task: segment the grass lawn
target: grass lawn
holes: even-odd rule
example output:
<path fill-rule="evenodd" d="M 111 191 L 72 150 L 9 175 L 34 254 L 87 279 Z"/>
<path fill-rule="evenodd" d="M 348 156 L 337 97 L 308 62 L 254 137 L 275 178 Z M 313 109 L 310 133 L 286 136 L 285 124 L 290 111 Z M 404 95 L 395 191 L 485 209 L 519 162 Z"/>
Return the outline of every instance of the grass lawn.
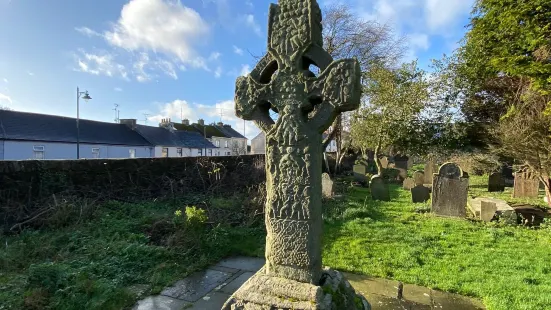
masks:
<path fill-rule="evenodd" d="M 326 223 L 325 228 L 323 257 L 325 265 L 341 270 L 388 278 L 441 290 L 480 298 L 490 310 L 531 309 L 536 310 L 551 309 L 551 228 L 540 229 L 506 226 L 496 223 L 483 223 L 466 220 L 439 218 L 425 212 L 431 204 L 411 204 L 410 193 L 397 186 L 391 186 L 392 202 L 375 202 L 371 200 L 369 189 L 359 188 L 348 188 L 344 203 L 330 202 L 325 205 Z M 485 192 L 487 177 L 472 177 L 471 178 L 471 195 L 492 196 L 510 201 L 510 192 L 496 195 Z M 542 199 L 522 200 L 522 202 L 538 203 Z"/>

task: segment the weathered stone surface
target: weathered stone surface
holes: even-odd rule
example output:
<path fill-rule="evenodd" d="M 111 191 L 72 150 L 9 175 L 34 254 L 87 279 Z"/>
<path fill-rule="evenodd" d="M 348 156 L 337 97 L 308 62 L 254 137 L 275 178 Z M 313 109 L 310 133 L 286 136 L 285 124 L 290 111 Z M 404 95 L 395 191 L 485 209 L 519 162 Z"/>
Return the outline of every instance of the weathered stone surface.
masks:
<path fill-rule="evenodd" d="M 539 184 L 540 182 L 536 174 L 532 172 L 527 168 L 519 171 L 515 173 L 514 180 L 514 187 L 512 197 L 515 198 L 520 198 L 527 197 L 534 198 L 538 197 L 539 191 Z"/>
<path fill-rule="evenodd" d="M 328 173 L 323 173 L 322 176 L 322 194 L 324 198 L 332 198 L 334 194 L 334 183 L 331 179 L 331 178 Z"/>
<path fill-rule="evenodd" d="M 409 191 L 410 190 L 414 187 L 415 187 L 415 180 L 412 178 L 406 178 L 403 182 L 403 187 L 404 189 Z"/>
<path fill-rule="evenodd" d="M 436 163 L 433 159 L 429 160 L 425 163 L 424 172 L 424 176 L 425 178 L 424 183 L 427 184 L 432 184 L 433 180 L 433 174 L 437 172 L 438 168 Z"/>
<path fill-rule="evenodd" d="M 445 163 L 440 168 L 438 174 L 433 174 L 432 203 L 432 212 L 438 215 L 465 218 L 466 213 L 469 179 L 463 177 L 463 172 L 461 168 L 454 163 Z"/>
<path fill-rule="evenodd" d="M 238 289 L 250 278 L 255 274 L 252 272 L 243 272 L 220 289 L 221 292 L 229 294 L 233 294 Z"/>
<path fill-rule="evenodd" d="M 488 182 L 488 192 L 503 192 L 505 188 L 505 180 L 503 176 L 500 172 L 496 172 L 489 175 Z"/>
<path fill-rule="evenodd" d="M 177 282 L 171 287 L 164 289 L 161 293 L 161 295 L 184 300 L 190 302 L 194 302 L 218 286 L 231 277 L 231 273 L 208 269 L 204 271 L 197 272 L 186 278 Z"/>
<path fill-rule="evenodd" d="M 385 169 L 389 168 L 389 161 L 387 157 L 385 156 L 384 156 L 379 159 L 380 161 L 380 163 L 383 169 Z"/>
<path fill-rule="evenodd" d="M 246 270 L 244 271 L 256 272 L 260 270 L 265 264 L 265 260 L 261 258 L 249 257 L 245 257 L 239 256 L 237 257 L 233 257 L 225 259 L 219 262 L 216 266 L 220 266 L 228 268 Z"/>
<path fill-rule="evenodd" d="M 422 203 L 427 202 L 430 198 L 430 189 L 426 187 L 423 185 L 417 185 L 411 189 L 412 202 L 415 203 Z"/>
<path fill-rule="evenodd" d="M 374 175 L 371 179 L 370 186 L 372 198 L 374 200 L 386 201 L 390 201 L 390 195 L 388 186 L 384 181 L 382 177 L 378 175 Z"/>
<path fill-rule="evenodd" d="M 281 278 L 273 277 L 265 274 L 262 270 L 249 279 L 242 287 L 229 298 L 222 308 L 222 310 L 277 309 L 286 310 L 321 310 L 344 309 L 352 310 L 361 309 L 370 309 L 369 303 L 360 295 L 358 295 L 348 281 L 346 281 L 340 272 L 325 268 L 323 271 L 321 284 L 317 285 Z"/>
<path fill-rule="evenodd" d="M 489 222 L 493 219 L 497 210 L 497 206 L 496 203 L 487 201 L 482 201 L 481 204 L 480 214 L 480 218 L 482 221 Z"/>
<path fill-rule="evenodd" d="M 236 115 L 246 120 L 253 120 L 266 136 L 266 173 L 267 195 L 265 217 L 267 234 L 266 241 L 266 265 L 237 291 L 226 305 L 225 309 L 248 309 L 272 307 L 278 308 L 311 309 L 313 304 L 327 304 L 328 300 L 319 300 L 322 295 L 320 284 L 322 277 L 321 243 L 322 225 L 321 205 L 322 199 L 322 134 L 333 122 L 339 113 L 359 108 L 361 93 L 361 71 L 357 59 L 334 60 L 323 48 L 322 28 L 321 24 L 322 16 L 318 3 L 314 0 L 279 0 L 279 4 L 270 5 L 268 28 L 268 51 L 247 77 L 239 77 L 236 82 L 235 101 Z M 321 70 L 318 77 L 307 68 L 313 64 Z M 270 116 L 270 109 L 280 114 L 275 122 Z M 288 296 L 299 301 L 281 300 L 278 296 Z"/>
<path fill-rule="evenodd" d="M 165 296 L 157 295 L 159 296 L 151 296 L 139 301 L 131 310 L 179 310 L 184 309 L 190 306 L 190 303 L 185 301 Z"/>
<path fill-rule="evenodd" d="M 507 222 L 516 223 L 517 217 L 515 209 L 510 206 L 506 201 L 500 199 L 492 198 L 480 197 L 469 199 L 468 203 L 468 207 L 475 217 L 484 220 L 491 216 L 490 220 L 496 214 L 499 218 L 503 218 Z M 487 209 L 485 214 L 483 216 L 483 203 L 495 204 L 496 208 L 493 214 L 490 214 L 492 209 Z"/>
<path fill-rule="evenodd" d="M 367 169 L 366 171 L 366 166 L 362 164 L 358 164 L 353 166 L 353 170 L 354 176 L 355 181 L 359 182 L 364 183 L 368 182 L 368 179 L 366 175 Z"/>
<path fill-rule="evenodd" d="M 422 171 L 418 170 L 414 172 L 413 176 L 414 184 L 417 185 L 421 185 L 425 184 L 425 173 Z"/>

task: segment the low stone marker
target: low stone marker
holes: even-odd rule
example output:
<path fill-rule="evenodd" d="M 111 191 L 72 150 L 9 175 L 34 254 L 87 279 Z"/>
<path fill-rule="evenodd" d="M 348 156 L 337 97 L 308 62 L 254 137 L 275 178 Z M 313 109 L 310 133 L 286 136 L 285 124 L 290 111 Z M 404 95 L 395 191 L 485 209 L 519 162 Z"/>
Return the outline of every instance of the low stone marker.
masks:
<path fill-rule="evenodd" d="M 324 198 L 333 198 L 334 192 L 334 183 L 331 179 L 329 175 L 330 174 L 324 173 L 322 175 L 322 194 Z"/>
<path fill-rule="evenodd" d="M 384 181 L 382 177 L 378 175 L 374 175 L 371 179 L 370 185 L 372 198 L 373 200 L 386 201 L 390 201 L 390 197 L 388 185 L 384 183 Z"/>
<path fill-rule="evenodd" d="M 502 218 L 507 222 L 516 223 L 517 216 L 515 209 L 510 206 L 506 201 L 500 199 L 492 198 L 480 197 L 476 197 L 478 198 L 469 199 L 468 206 L 470 210 L 476 218 L 487 222 L 491 221 L 494 217 L 496 215 L 501 218 Z"/>
<path fill-rule="evenodd" d="M 412 202 L 415 203 L 423 203 L 429 200 L 430 198 L 430 189 L 425 186 L 424 185 L 424 172 L 422 171 L 416 171 L 413 176 L 414 182 L 415 182 L 415 186 L 411 189 L 412 198 Z"/>
<path fill-rule="evenodd" d="M 368 181 L 366 174 L 366 166 L 362 164 L 357 164 L 353 166 L 354 180 L 358 182 L 365 183 L 369 182 Z"/>
<path fill-rule="evenodd" d="M 403 182 L 403 188 L 408 191 L 410 191 L 414 186 L 415 188 L 415 180 L 412 178 L 406 178 Z"/>
<path fill-rule="evenodd" d="M 424 172 L 424 184 L 432 184 L 433 180 L 433 174 L 436 173 L 438 168 L 436 162 L 433 160 L 429 160 L 425 163 Z"/>
<path fill-rule="evenodd" d="M 505 188 L 505 180 L 502 174 L 498 172 L 489 175 L 488 182 L 488 192 L 503 192 Z"/>
<path fill-rule="evenodd" d="M 527 168 L 525 168 L 515 173 L 513 194 L 512 195 L 513 198 L 520 198 L 524 197 L 537 198 L 539 193 L 539 184 L 540 182 L 536 174 L 532 172 Z"/>
<path fill-rule="evenodd" d="M 466 217 L 466 212 L 468 191 L 469 179 L 464 177 L 464 174 L 461 168 L 455 163 L 444 163 L 439 169 L 438 174 L 434 174 L 433 177 L 432 194 L 433 192 L 431 211 L 437 215 L 443 216 L 458 217 L 462 218 Z"/>

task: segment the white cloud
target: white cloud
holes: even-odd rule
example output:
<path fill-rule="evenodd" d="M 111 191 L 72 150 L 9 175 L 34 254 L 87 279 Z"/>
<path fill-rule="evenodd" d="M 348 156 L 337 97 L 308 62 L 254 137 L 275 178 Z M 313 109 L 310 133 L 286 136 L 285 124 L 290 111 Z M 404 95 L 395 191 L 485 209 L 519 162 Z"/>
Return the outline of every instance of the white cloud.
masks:
<path fill-rule="evenodd" d="M 219 66 L 218 66 L 215 71 L 214 73 L 215 77 L 216 78 L 220 78 L 222 74 L 222 68 Z"/>
<path fill-rule="evenodd" d="M 207 24 L 196 11 L 183 5 L 178 1 L 148 0 L 132 0 L 122 8 L 120 17 L 112 30 L 104 33 L 106 40 L 112 45 L 133 51 L 150 50 L 161 52 L 174 56 L 184 63 L 194 64 L 194 60 L 197 56 L 194 46 L 198 41 L 203 41 L 209 32 L 209 28 Z"/>
<path fill-rule="evenodd" d="M 241 76 L 247 76 L 251 71 L 250 66 L 246 64 L 243 64 L 240 73 Z"/>
<path fill-rule="evenodd" d="M 243 21 L 247 27 L 251 28 L 255 34 L 261 36 L 262 34 L 260 26 L 256 21 L 254 15 L 250 14 L 247 14 L 242 16 Z"/>
<path fill-rule="evenodd" d="M 11 98 L 7 95 L 0 93 L 0 102 L 6 102 L 10 104 L 12 104 L 13 103 Z"/>
<path fill-rule="evenodd" d="M 29 71 L 27 71 L 27 74 L 30 76 L 34 76 L 34 73 Z"/>
<path fill-rule="evenodd" d="M 217 52 L 212 52 L 209 57 L 210 62 L 211 61 L 214 61 L 219 59 L 221 55 L 221 53 Z"/>
<path fill-rule="evenodd" d="M 430 42 L 429 37 L 427 34 L 418 33 L 414 33 L 408 35 L 409 42 L 412 48 L 417 49 L 427 50 L 430 46 Z"/>
<path fill-rule="evenodd" d="M 8 83 L 8 79 L 7 78 L 3 78 L 3 82 L 6 83 Z"/>
<path fill-rule="evenodd" d="M 114 91 L 121 92 L 123 91 L 123 89 L 119 87 L 115 87 L 114 90 Z"/>
<path fill-rule="evenodd" d="M 234 45 L 233 48 L 234 53 L 238 55 L 243 55 L 243 50 Z"/>
<path fill-rule="evenodd" d="M 96 36 L 101 36 L 103 35 L 87 27 L 75 27 L 74 29 L 78 32 L 89 37 Z"/>
<path fill-rule="evenodd" d="M 469 12 L 472 6 L 473 2 L 472 0 L 425 0 L 425 8 L 427 16 L 427 22 L 430 29 L 437 31 L 443 27 L 446 28 L 451 24 L 455 24 L 456 20 L 465 14 Z"/>
<path fill-rule="evenodd" d="M 124 79 L 128 79 L 128 74 L 126 69 L 123 65 L 116 63 L 114 59 L 114 55 L 104 51 L 102 51 L 97 54 L 92 53 L 88 53 L 83 50 L 79 50 L 79 54 L 75 54 L 74 57 L 76 58 L 78 66 L 79 67 L 74 70 L 95 75 L 100 75 L 112 77 L 120 77 Z"/>

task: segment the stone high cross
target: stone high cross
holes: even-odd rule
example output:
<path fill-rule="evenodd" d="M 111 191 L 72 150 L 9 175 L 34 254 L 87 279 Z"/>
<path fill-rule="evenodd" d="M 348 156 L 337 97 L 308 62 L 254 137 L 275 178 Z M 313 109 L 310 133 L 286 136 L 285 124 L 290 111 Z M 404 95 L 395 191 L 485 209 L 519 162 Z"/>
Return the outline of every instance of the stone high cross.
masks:
<path fill-rule="evenodd" d="M 321 12 L 316 0 L 279 0 L 279 5 L 272 4 L 270 8 L 268 34 L 268 51 L 248 76 L 237 78 L 235 100 L 237 117 L 247 120 L 253 120 L 266 134 L 267 199 L 265 217 L 267 231 L 265 271 L 267 275 L 318 285 L 322 272 L 321 249 L 322 224 L 321 203 L 322 134 L 332 123 L 339 113 L 359 108 L 361 93 L 360 65 L 356 59 L 334 60 L 322 47 Z M 309 69 L 310 65 L 318 66 L 321 73 L 317 77 Z M 275 122 L 270 116 L 270 109 L 280 115 Z"/>

